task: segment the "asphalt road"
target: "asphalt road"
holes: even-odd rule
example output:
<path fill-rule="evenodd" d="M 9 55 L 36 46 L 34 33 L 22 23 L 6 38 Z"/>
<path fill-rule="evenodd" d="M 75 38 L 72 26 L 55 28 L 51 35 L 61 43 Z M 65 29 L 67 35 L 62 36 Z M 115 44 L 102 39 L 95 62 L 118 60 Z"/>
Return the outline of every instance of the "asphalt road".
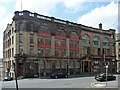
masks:
<path fill-rule="evenodd" d="M 69 78 L 53 79 L 44 79 L 34 78 L 26 79 L 18 80 L 18 87 L 21 88 L 92 88 L 91 85 L 91 84 L 95 83 L 99 83 L 94 79 L 93 75 L 92 77 L 85 77 Z M 11 81 L 6 81 L 2 82 L 2 88 L 15 88 L 15 80 Z M 117 76 L 117 80 L 113 81 L 109 81 L 107 82 L 108 86 L 109 87 L 114 88 L 118 88 L 118 74 Z M 107 84 L 104 82 L 98 82 L 101 84 Z"/>

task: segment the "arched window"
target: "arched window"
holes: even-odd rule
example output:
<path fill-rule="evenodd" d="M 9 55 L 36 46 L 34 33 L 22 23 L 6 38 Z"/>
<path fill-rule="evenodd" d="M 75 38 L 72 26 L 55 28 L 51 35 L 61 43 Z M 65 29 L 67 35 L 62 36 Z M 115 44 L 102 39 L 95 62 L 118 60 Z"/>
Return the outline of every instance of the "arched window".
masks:
<path fill-rule="evenodd" d="M 94 36 L 96 37 L 93 37 L 93 45 L 100 45 L 100 40 L 98 36 Z"/>
<path fill-rule="evenodd" d="M 109 46 L 109 39 L 108 38 L 104 38 L 103 41 L 103 45 L 105 46 Z"/>
<path fill-rule="evenodd" d="M 82 37 L 83 43 L 85 43 L 89 44 L 90 43 L 90 39 L 88 35 L 86 34 L 85 33 Z"/>
<path fill-rule="evenodd" d="M 58 29 L 55 34 L 56 35 L 65 36 L 66 35 L 64 31 L 59 29 Z"/>
<path fill-rule="evenodd" d="M 76 32 L 72 31 L 70 34 L 70 37 L 77 38 L 78 38 L 78 36 Z"/>

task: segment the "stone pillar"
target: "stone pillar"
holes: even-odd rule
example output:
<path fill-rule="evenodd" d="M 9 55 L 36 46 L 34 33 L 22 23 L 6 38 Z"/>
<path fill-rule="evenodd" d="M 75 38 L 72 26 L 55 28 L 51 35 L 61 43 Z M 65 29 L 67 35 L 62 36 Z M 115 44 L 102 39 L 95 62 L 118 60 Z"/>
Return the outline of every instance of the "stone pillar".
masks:
<path fill-rule="evenodd" d="M 81 66 L 80 68 L 81 70 L 81 74 L 82 72 L 82 61 L 80 62 Z"/>
<path fill-rule="evenodd" d="M 83 62 L 83 74 L 84 72 L 84 60 Z"/>
<path fill-rule="evenodd" d="M 67 49 L 66 54 L 69 58 L 70 53 L 69 55 L 69 38 L 66 39 L 66 43 Z"/>

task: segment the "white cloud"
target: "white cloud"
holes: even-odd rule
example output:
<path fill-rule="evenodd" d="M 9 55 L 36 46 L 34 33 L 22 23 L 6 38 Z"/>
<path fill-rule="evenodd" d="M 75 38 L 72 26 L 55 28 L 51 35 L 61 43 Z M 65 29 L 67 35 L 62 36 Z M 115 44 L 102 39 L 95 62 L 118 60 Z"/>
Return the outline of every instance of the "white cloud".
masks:
<path fill-rule="evenodd" d="M 1 16 L 5 14 L 6 14 L 6 8 L 2 6 L 0 6 L 0 14 Z"/>
<path fill-rule="evenodd" d="M 56 6 L 58 2 L 61 2 L 61 0 L 30 0 L 28 3 L 28 0 L 23 0 L 22 3 L 22 9 L 24 10 L 28 10 L 32 12 L 35 12 L 43 14 L 48 15 L 49 11 L 52 11 Z M 19 10 L 20 12 L 21 8 L 21 0 L 18 0 L 16 3 L 16 10 Z"/>
<path fill-rule="evenodd" d="M 103 6 L 99 8 L 96 8 L 90 12 L 80 17 L 79 16 L 78 23 L 80 23 L 88 26 L 97 27 L 98 29 L 98 24 L 101 23 L 103 24 L 103 29 L 107 29 L 111 28 L 115 29 L 117 27 L 118 21 L 117 23 L 118 17 L 118 5 L 116 3 L 112 2 L 106 6 Z"/>
<path fill-rule="evenodd" d="M 8 3 L 9 2 L 16 2 L 16 0 L 0 0 L 0 2 Z"/>

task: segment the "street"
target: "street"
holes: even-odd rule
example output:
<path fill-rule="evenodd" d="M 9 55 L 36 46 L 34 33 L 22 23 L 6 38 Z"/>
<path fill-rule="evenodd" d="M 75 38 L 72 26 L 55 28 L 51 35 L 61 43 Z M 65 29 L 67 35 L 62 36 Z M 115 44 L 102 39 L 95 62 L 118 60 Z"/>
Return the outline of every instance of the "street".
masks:
<path fill-rule="evenodd" d="M 30 78 L 26 79 L 18 80 L 18 87 L 21 88 L 94 88 L 90 86 L 92 85 L 90 84 L 97 83 L 104 84 L 104 85 L 107 83 L 103 82 L 99 82 L 94 79 L 94 76 L 90 76 L 92 77 L 82 77 L 72 78 L 68 78 L 52 79 L 44 79 L 34 78 Z M 15 80 L 11 81 L 6 81 L 2 82 L 2 88 L 15 88 Z M 108 81 L 108 83 L 107 81 L 108 87 L 113 88 L 118 88 L 118 74 L 117 76 L 116 74 L 117 80 L 112 81 Z"/>

